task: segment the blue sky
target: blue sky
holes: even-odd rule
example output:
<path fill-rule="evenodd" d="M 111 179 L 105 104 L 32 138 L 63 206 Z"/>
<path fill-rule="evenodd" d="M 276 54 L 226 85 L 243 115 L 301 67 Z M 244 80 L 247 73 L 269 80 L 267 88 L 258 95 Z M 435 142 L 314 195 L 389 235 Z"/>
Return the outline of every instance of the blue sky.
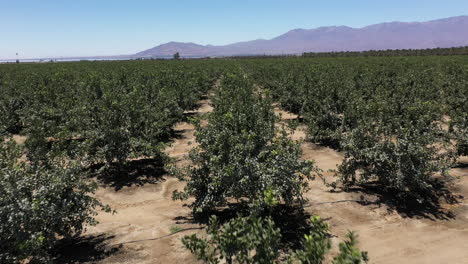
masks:
<path fill-rule="evenodd" d="M 262 38 L 269 39 L 295 28 L 313 28 L 322 26 L 341 25 L 360 27 L 381 22 L 396 21 L 421 21 L 460 15 L 468 15 L 468 0 L 311 0 L 307 1 L 299 0 L 177 0 L 167 1 L 151 0 L 0 0 L 0 59 L 14 58 L 17 51 L 21 58 L 131 54 L 170 41 L 192 42 L 217 45 Z"/>

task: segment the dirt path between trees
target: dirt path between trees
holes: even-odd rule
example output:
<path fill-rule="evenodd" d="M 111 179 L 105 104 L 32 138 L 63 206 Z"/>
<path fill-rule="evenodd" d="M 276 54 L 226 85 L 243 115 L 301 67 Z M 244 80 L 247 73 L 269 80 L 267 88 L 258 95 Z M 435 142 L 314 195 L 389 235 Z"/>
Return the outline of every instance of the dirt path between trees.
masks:
<path fill-rule="evenodd" d="M 454 205 L 444 204 L 443 207 L 453 213 L 454 217 L 446 220 L 423 217 L 404 217 L 384 204 L 371 203 L 367 204 L 355 202 L 362 200 L 371 202 L 376 200 L 374 196 L 360 193 L 332 192 L 319 180 L 310 182 L 311 189 L 306 195 L 311 204 L 305 209 L 310 213 L 319 215 L 330 223 L 334 243 L 341 241 L 348 230 L 357 231 L 360 239 L 360 247 L 368 252 L 372 263 L 468 263 L 468 204 L 466 198 L 460 198 L 459 203 Z M 101 223 L 88 229 L 86 234 L 91 242 L 97 240 L 103 243 L 103 251 L 112 252 L 107 255 L 98 250 L 95 257 L 102 258 L 98 263 L 197 263 L 195 259 L 182 245 L 180 241 L 181 237 L 187 234 L 202 232 L 199 225 L 190 223 L 186 220 L 190 215 L 190 211 L 183 202 L 171 200 L 172 191 L 182 189 L 184 184 L 172 177 L 165 175 L 156 182 L 126 186 L 117 191 L 112 187 L 101 186 L 96 195 L 102 201 L 118 211 L 115 215 L 101 213 L 96 217 Z M 188 123 L 179 123 L 174 129 L 179 135 L 171 146 L 166 149 L 166 153 L 177 160 L 178 165 L 187 164 L 187 152 L 195 146 L 194 126 Z M 325 171 L 336 168 L 341 162 L 343 155 L 329 148 L 302 142 L 303 159 L 313 159 L 320 168 Z M 460 161 L 460 168 L 452 169 L 452 175 L 461 177 L 452 188 L 453 193 L 468 198 L 468 157 Z M 189 114 L 199 116 L 212 111 L 208 98 L 200 102 L 200 108 Z M 300 125 L 291 137 L 297 141 L 305 138 L 304 126 Z M 297 117 L 276 108 L 275 113 L 282 113 L 282 120 L 293 119 Z M 173 226 L 193 229 L 170 235 Z M 325 178 L 331 181 L 332 173 L 325 172 Z M 87 262 L 93 262 L 91 257 L 82 256 Z M 84 246 L 82 255 L 89 254 Z"/>

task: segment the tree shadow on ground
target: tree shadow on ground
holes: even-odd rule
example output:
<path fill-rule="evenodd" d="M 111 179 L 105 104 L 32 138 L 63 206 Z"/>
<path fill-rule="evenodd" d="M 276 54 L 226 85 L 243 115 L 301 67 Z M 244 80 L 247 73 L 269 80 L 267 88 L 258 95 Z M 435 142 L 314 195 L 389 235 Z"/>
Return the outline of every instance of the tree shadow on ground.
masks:
<path fill-rule="evenodd" d="M 187 128 L 185 129 L 181 129 L 175 130 L 173 129 L 171 133 L 171 141 L 167 143 L 173 143 L 178 139 L 184 139 L 187 137 L 184 134 L 187 132 L 192 131 L 195 129 Z"/>
<path fill-rule="evenodd" d="M 107 167 L 103 164 L 99 164 L 91 167 L 91 175 L 96 177 L 96 178 L 101 184 L 112 187 L 117 191 L 121 190 L 123 187 L 138 186 L 142 186 L 146 184 L 153 184 L 163 180 L 162 176 L 167 173 L 164 167 L 164 162 L 161 157 L 160 159 L 145 159 L 133 160 L 122 163 L 114 163 Z"/>
<path fill-rule="evenodd" d="M 204 102 L 200 102 L 204 100 L 209 100 L 209 99 L 208 95 L 204 94 L 202 95 L 201 95 L 198 101 L 194 104 L 193 104 L 191 108 L 184 111 L 183 114 L 186 122 L 187 118 L 192 117 L 200 116 L 201 114 L 198 110 L 206 103 Z"/>
<path fill-rule="evenodd" d="M 188 122 L 190 119 L 191 118 L 197 117 L 201 115 L 200 114 L 196 109 L 194 110 L 189 110 L 184 112 L 183 115 L 184 119 L 183 120 L 184 122 Z M 202 104 L 197 104 L 196 108 L 198 108 L 202 106 Z"/>
<path fill-rule="evenodd" d="M 296 116 L 298 117 L 288 118 L 290 119 L 284 119 L 284 121 L 296 122 L 298 124 L 305 124 L 305 120 L 304 117 L 300 116 Z"/>
<path fill-rule="evenodd" d="M 463 169 L 467 169 L 468 167 L 468 163 L 457 163 L 453 168 Z"/>
<path fill-rule="evenodd" d="M 102 234 L 95 236 L 88 236 L 76 237 L 69 239 L 63 239 L 53 250 L 52 254 L 54 257 L 56 263 L 80 263 L 91 262 L 93 263 L 97 261 L 102 260 L 118 252 L 121 248 L 121 246 L 109 246 L 107 241 L 115 237 Z"/>
<path fill-rule="evenodd" d="M 304 235 L 312 233 L 312 228 L 310 224 L 310 220 L 311 216 L 308 212 L 306 212 L 302 206 L 288 206 L 282 205 L 276 207 L 272 212 L 272 218 L 275 223 L 276 227 L 281 230 L 283 247 L 295 250 L 302 248 L 302 243 L 304 239 Z"/>
<path fill-rule="evenodd" d="M 438 179 L 434 179 L 431 183 L 433 187 L 433 192 L 420 194 L 424 199 L 419 199 L 409 194 L 405 196 L 398 195 L 398 193 L 387 188 L 376 182 L 369 183 L 351 187 L 343 188 L 342 191 L 348 192 L 361 193 L 361 201 L 355 201 L 362 205 L 376 205 L 380 206 L 384 205 L 388 207 L 390 211 L 395 211 L 404 217 L 415 218 L 422 218 L 429 219 L 434 221 L 439 220 L 446 220 L 455 219 L 456 216 L 450 211 L 442 207 L 442 203 L 451 204 L 457 204 L 463 196 L 453 194 L 449 188 L 449 183 Z"/>
<path fill-rule="evenodd" d="M 265 212 L 262 217 L 270 216 L 275 223 L 276 227 L 280 229 L 281 233 L 283 248 L 287 250 L 293 250 L 301 248 L 305 233 L 306 234 L 310 234 L 312 230 L 310 223 L 311 215 L 305 211 L 301 205 L 288 206 L 286 205 L 280 204 L 268 213 Z M 181 216 L 174 218 L 177 224 L 195 224 L 208 225 L 211 216 L 216 216 L 221 225 L 238 216 L 246 216 L 250 214 L 247 205 L 244 203 L 233 203 L 224 208 L 204 213 L 196 213 L 185 216 Z"/>
<path fill-rule="evenodd" d="M 324 139 L 319 142 L 308 141 L 312 143 L 313 143 L 318 146 L 325 147 L 327 147 L 338 152 L 342 151 L 343 150 L 339 141 L 334 139 Z"/>

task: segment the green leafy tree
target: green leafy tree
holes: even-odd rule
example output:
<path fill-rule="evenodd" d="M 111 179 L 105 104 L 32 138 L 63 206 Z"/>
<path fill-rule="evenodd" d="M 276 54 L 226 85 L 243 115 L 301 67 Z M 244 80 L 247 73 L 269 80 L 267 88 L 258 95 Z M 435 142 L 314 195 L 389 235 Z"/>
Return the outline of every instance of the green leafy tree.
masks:
<path fill-rule="evenodd" d="M 384 125 L 366 123 L 358 127 L 345 136 L 342 144 L 345 155 L 345 159 L 339 167 L 337 174 L 345 185 L 350 185 L 377 182 L 387 191 L 393 193 L 395 198 L 403 202 L 415 199 L 421 203 L 431 201 L 436 190 L 432 180 L 435 173 L 439 173 L 443 176 L 448 177 L 448 170 L 451 166 L 455 158 L 448 136 L 441 129 L 435 128 L 436 124 L 427 125 L 420 123 L 390 131 Z"/>
<path fill-rule="evenodd" d="M 241 264 L 256 263 L 277 263 L 300 264 L 320 264 L 324 262 L 331 248 L 331 244 L 328 224 L 316 216 L 310 218 L 310 233 L 305 235 L 300 248 L 288 255 L 286 253 L 288 249 L 282 248 L 281 241 L 281 230 L 277 228 L 273 220 L 269 217 L 265 218 L 253 215 L 246 217 L 239 216 L 220 226 L 216 216 L 211 217 L 209 225 L 207 229 L 208 238 L 201 238 L 194 234 L 182 238 L 182 242 L 186 248 L 190 250 L 198 259 L 210 264 L 225 263 L 237 263 Z M 357 242 L 356 235 L 351 231 L 344 242 L 340 243 L 339 253 L 333 260 L 333 264 L 360 264 L 368 261 L 368 257 L 366 252 L 360 252 L 357 246 Z"/>
<path fill-rule="evenodd" d="M 209 239 L 198 238 L 196 235 L 186 236 L 182 239 L 182 243 L 199 259 L 207 263 L 220 263 L 224 260 L 228 263 L 274 263 L 279 254 L 281 234 L 279 229 L 275 227 L 274 223 L 270 218 L 265 219 L 254 217 L 238 217 L 226 223 L 220 227 L 216 217 L 212 216 L 210 220 L 208 231 Z"/>
<path fill-rule="evenodd" d="M 203 211 L 226 205 L 227 201 L 232 198 L 252 204 L 256 201 L 263 201 L 265 192 L 272 191 L 274 198 L 287 204 L 291 204 L 297 201 L 303 201 L 302 195 L 308 185 L 306 180 L 311 177 L 311 172 L 314 168 L 312 162 L 299 160 L 301 153 L 299 144 L 289 139 L 286 131 L 275 127 L 276 117 L 272 109 L 270 100 L 255 94 L 251 81 L 240 73 L 234 73 L 225 76 L 214 100 L 214 111 L 208 116 L 208 123 L 205 127 L 198 122 L 197 126 L 196 139 L 199 144 L 190 154 L 192 164 L 179 173 L 177 177 L 188 182 L 183 192 L 174 192 L 174 199 L 185 199 L 194 195 L 195 201 L 190 205 L 196 211 Z"/>
<path fill-rule="evenodd" d="M 467 94 L 468 86 L 468 82 L 466 79 L 467 70 L 458 69 L 458 67 L 454 70 L 453 77 L 447 80 L 446 89 L 447 96 L 445 101 L 449 109 L 449 117 L 450 115 L 449 127 L 450 131 L 454 136 L 457 142 L 457 146 L 458 154 L 468 156 L 468 92 Z"/>
<path fill-rule="evenodd" d="M 9 139 L 0 146 L 0 251 L 0 263 L 22 263 L 27 259 L 31 262 L 43 263 L 51 259 L 49 253 L 60 238 L 68 238 L 81 233 L 85 224 L 93 225 L 97 223 L 94 218 L 97 213 L 97 209 L 102 209 L 109 212 L 109 208 L 92 196 L 97 186 L 84 179 L 80 168 L 73 167 L 69 164 L 67 169 L 63 169 L 56 166 L 46 168 L 21 161 L 22 150 Z"/>
<path fill-rule="evenodd" d="M 4 100 L 0 100 L 0 134 L 4 134 L 7 133 L 12 134 L 16 134 L 20 132 L 22 128 L 21 112 L 24 107 L 24 101 L 20 99 L 14 98 L 5 98 Z"/>
<path fill-rule="evenodd" d="M 357 239 L 357 235 L 353 232 L 350 231 L 346 236 L 346 241 L 339 243 L 339 255 L 335 256 L 332 263 L 335 264 L 357 264 L 366 263 L 370 260 L 366 251 L 361 252 L 357 247 L 358 240 Z"/>
<path fill-rule="evenodd" d="M 329 232 L 329 227 L 327 223 L 323 221 L 317 216 L 313 216 L 310 221 L 311 229 L 310 234 L 304 235 L 304 239 L 302 243 L 302 248 L 294 252 L 287 262 L 291 263 L 312 264 L 319 264 L 323 262 L 327 254 L 331 248 L 331 244 Z"/>
<path fill-rule="evenodd" d="M 65 159 L 79 160 L 84 165 L 102 164 L 109 165 L 121 164 L 132 158 L 165 158 L 161 150 L 171 137 L 173 125 L 185 118 L 183 112 L 194 108 L 201 97 L 213 84 L 220 70 L 213 65 L 192 61 L 182 64 L 171 61 L 134 61 L 130 62 L 110 62 L 105 65 L 83 62 L 70 64 L 33 65 L 21 65 L 14 69 L 1 67 L 0 72 L 0 134 L 22 132 L 27 138 L 28 159 L 32 162 L 43 164 Z"/>

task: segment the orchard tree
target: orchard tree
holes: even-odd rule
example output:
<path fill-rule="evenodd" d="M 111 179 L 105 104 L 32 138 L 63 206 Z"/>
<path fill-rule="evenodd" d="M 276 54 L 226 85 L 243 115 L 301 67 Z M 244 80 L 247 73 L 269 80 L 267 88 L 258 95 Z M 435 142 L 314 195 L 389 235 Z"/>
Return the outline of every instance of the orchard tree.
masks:
<path fill-rule="evenodd" d="M 201 238 L 194 234 L 182 238 L 182 242 L 186 248 L 200 260 L 206 263 L 214 264 L 223 263 L 235 264 L 266 263 L 311 264 L 323 264 L 331 248 L 331 242 L 328 224 L 316 216 L 312 217 L 309 222 L 310 226 L 310 233 L 305 235 L 299 249 L 292 251 L 286 248 L 282 248 L 281 241 L 281 231 L 270 217 L 263 218 L 255 215 L 244 217 L 239 216 L 222 225 L 218 221 L 216 217 L 211 217 L 207 232 L 207 238 Z M 357 247 L 357 236 L 352 231 L 346 235 L 346 240 L 339 244 L 339 254 L 333 258 L 333 264 L 358 264 L 365 263 L 369 260 L 367 252 L 361 252 Z"/>
<path fill-rule="evenodd" d="M 14 98 L 10 98 L 6 98 L 0 99 L 0 135 L 7 133 L 12 134 L 16 134 L 20 132 L 22 128 L 21 112 L 24 107 L 24 101 L 20 99 Z"/>
<path fill-rule="evenodd" d="M 277 119 L 273 111 L 270 98 L 256 94 L 252 83 L 242 72 L 225 74 L 214 100 L 214 110 L 208 117 L 208 125 L 197 124 L 196 140 L 200 145 L 191 151 L 190 156 L 192 164 L 177 173 L 179 178 L 187 182 L 184 192 L 174 192 L 174 199 L 186 199 L 191 196 L 195 196 L 195 201 L 190 205 L 195 212 L 205 211 L 226 205 L 228 200 L 232 199 L 252 205 L 262 205 L 266 192 L 275 199 L 290 205 L 296 202 L 305 201 L 302 195 L 308 186 L 307 180 L 311 178 L 311 172 L 316 170 L 312 162 L 300 160 L 301 152 L 299 144 L 289 139 L 286 129 L 274 126 Z"/>
<path fill-rule="evenodd" d="M 252 216 L 248 217 L 238 217 L 221 226 L 215 216 L 211 217 L 209 226 L 207 230 L 209 237 L 208 239 L 200 238 L 195 235 L 182 237 L 182 242 L 198 259 L 208 263 L 222 263 L 223 260 L 230 264 L 235 263 L 274 263 L 279 254 L 281 235 L 280 231 L 270 218 L 264 219 Z"/>
<path fill-rule="evenodd" d="M 50 103 L 38 102 L 29 110 L 27 120 L 29 126 L 26 130 L 28 137 L 26 144 L 28 157 L 31 161 L 41 163 L 52 163 L 57 159 L 67 158 L 78 160 L 87 165 L 103 163 L 108 166 L 114 163 L 123 164 L 128 158 L 149 157 L 159 158 L 165 156 L 162 152 L 163 144 L 171 135 L 173 125 L 182 118 L 183 111 L 176 101 L 175 96 L 164 89 L 158 90 L 148 89 L 144 90 L 117 84 L 130 77 L 129 74 L 121 74 L 120 79 L 116 78 L 110 81 L 102 80 L 102 75 L 90 76 L 90 84 L 81 91 L 77 91 L 80 99 L 61 98 Z M 48 107 L 49 103 L 56 107 Z"/>
<path fill-rule="evenodd" d="M 346 240 L 339 244 L 339 254 L 333 258 L 332 264 L 353 264 L 368 263 L 369 260 L 368 253 L 364 251 L 361 252 L 357 247 L 358 240 L 357 239 L 357 234 L 351 231 L 346 235 Z"/>
<path fill-rule="evenodd" d="M 411 200 L 415 199 L 420 203 L 431 201 L 436 191 L 436 187 L 433 183 L 433 176 L 437 173 L 448 179 L 448 170 L 452 165 L 456 157 L 453 145 L 447 132 L 442 129 L 440 124 L 432 115 L 430 109 L 435 105 L 424 103 L 415 105 L 406 111 L 407 116 L 401 115 L 397 122 L 399 127 L 391 122 L 385 124 L 372 118 L 357 127 L 345 135 L 342 142 L 345 158 L 337 172 L 341 182 L 347 186 L 375 182 L 380 183 L 384 190 L 393 193 L 394 197 L 405 203 Z M 411 110 L 416 113 L 410 114 Z"/>
<path fill-rule="evenodd" d="M 94 217 L 99 209 L 110 212 L 109 207 L 104 205 L 92 196 L 96 188 L 95 184 L 85 180 L 80 168 L 68 164 L 66 170 L 56 166 L 45 168 L 22 161 L 22 150 L 10 139 L 0 144 L 0 249 L 0 263 L 23 263 L 26 259 L 33 263 L 36 262 L 43 263 L 50 260 L 49 252 L 61 238 L 68 238 L 80 234 L 83 230 L 85 224 L 93 225 L 97 223 Z"/>
<path fill-rule="evenodd" d="M 450 123 L 450 132 L 452 132 L 457 142 L 458 155 L 468 156 L 468 81 L 466 78 L 468 71 L 457 67 L 453 77 L 447 81 L 448 83 L 446 100 L 449 108 Z"/>

